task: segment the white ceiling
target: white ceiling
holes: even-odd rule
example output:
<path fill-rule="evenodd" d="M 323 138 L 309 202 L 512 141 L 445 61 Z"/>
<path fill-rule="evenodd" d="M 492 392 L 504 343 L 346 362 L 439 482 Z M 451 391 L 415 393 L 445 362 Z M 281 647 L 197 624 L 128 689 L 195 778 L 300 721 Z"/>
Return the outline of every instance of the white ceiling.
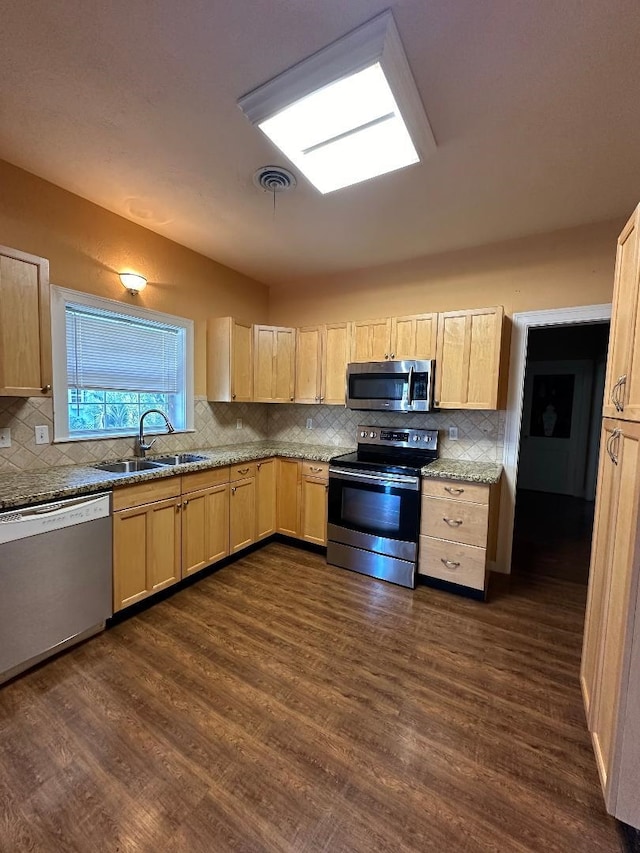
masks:
<path fill-rule="evenodd" d="M 286 284 L 306 276 L 371 266 L 624 215 L 640 200 L 640 3 L 636 0 L 374 0 L 50 0 L 42 3 L 24 1 L 4 4 L 0 32 L 0 157 L 268 284 Z M 253 171 L 266 164 L 290 165 L 243 116 L 235 104 L 241 95 L 390 6 L 439 146 L 434 156 L 423 163 L 323 197 L 301 177 L 295 192 L 278 197 L 274 216 L 272 198 L 252 186 Z"/>

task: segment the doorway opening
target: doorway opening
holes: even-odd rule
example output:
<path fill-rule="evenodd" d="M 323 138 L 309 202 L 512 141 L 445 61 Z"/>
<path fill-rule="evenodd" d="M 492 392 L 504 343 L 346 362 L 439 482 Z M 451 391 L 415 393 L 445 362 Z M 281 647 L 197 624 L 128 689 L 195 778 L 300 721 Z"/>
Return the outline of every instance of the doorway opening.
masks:
<path fill-rule="evenodd" d="M 530 328 L 527 343 L 519 443 L 519 460 L 516 483 L 512 570 L 518 574 L 543 575 L 586 585 L 588 580 L 606 363 L 609 332 L 609 321 Z"/>

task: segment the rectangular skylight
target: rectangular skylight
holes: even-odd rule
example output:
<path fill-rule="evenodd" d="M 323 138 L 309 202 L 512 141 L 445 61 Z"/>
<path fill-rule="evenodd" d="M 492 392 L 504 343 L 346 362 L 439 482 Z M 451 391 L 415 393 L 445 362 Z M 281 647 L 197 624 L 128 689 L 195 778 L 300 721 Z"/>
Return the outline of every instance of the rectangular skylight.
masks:
<path fill-rule="evenodd" d="M 321 193 L 327 193 L 417 163 L 435 149 L 435 141 L 409 68 L 391 12 L 385 12 L 242 98 L 238 104 L 252 122 L 260 128 Z"/>
<path fill-rule="evenodd" d="M 375 64 L 348 77 L 332 83 L 292 104 L 258 126 L 323 194 L 418 162 L 419 158 L 380 64 Z"/>

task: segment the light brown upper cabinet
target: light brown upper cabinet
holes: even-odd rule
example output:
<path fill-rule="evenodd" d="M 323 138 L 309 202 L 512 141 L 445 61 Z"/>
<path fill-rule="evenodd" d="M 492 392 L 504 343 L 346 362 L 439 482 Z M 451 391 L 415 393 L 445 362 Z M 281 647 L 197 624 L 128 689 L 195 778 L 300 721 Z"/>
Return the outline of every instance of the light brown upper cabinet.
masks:
<path fill-rule="evenodd" d="M 391 329 L 390 358 L 396 360 L 423 360 L 435 358 L 436 352 L 438 314 L 434 313 L 391 318 Z"/>
<path fill-rule="evenodd" d="M 254 401 L 259 402 L 289 402 L 294 400 L 295 375 L 295 350 L 296 332 L 294 328 L 254 325 Z"/>
<path fill-rule="evenodd" d="M 19 396 L 51 396 L 51 332 L 50 309 L 49 264 L 46 259 L 4 247 L 0 247 L 0 395 Z"/>
<path fill-rule="evenodd" d="M 253 331 L 251 325 L 241 323 L 230 317 L 209 319 L 207 329 L 207 397 L 209 401 L 230 402 L 250 402 L 253 398 Z"/>
<path fill-rule="evenodd" d="M 440 408 L 459 409 L 497 409 L 500 353 L 503 318 L 503 308 L 499 306 L 491 308 L 439 313 L 438 320 L 436 359 L 436 380 L 435 405 Z"/>
<path fill-rule="evenodd" d="M 348 356 L 349 336 L 348 323 L 332 324 L 299 328 L 297 332 L 296 348 L 295 401 L 299 403 L 322 403 L 334 405 L 345 405 L 345 379 Z"/>
<path fill-rule="evenodd" d="M 611 329 L 603 412 L 604 416 L 636 421 L 640 420 L 640 307 L 638 295 L 640 287 L 640 205 L 628 221 L 618 239 L 615 272 Z"/>
<path fill-rule="evenodd" d="M 359 321 L 351 323 L 351 347 L 350 362 L 382 361 L 389 358 L 391 339 L 391 318 L 386 318 L 379 320 Z"/>

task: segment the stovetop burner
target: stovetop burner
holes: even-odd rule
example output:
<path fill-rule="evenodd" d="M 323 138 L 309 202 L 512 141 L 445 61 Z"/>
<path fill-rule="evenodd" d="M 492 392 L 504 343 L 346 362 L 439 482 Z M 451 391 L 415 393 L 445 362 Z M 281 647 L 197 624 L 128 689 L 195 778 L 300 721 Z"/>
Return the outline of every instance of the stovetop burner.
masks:
<path fill-rule="evenodd" d="M 353 469 L 374 470 L 389 473 L 411 474 L 418 475 L 423 467 L 438 458 L 438 434 L 436 430 L 360 426 L 357 431 L 358 441 L 358 448 L 356 452 L 340 455 L 331 459 L 331 466 Z"/>

